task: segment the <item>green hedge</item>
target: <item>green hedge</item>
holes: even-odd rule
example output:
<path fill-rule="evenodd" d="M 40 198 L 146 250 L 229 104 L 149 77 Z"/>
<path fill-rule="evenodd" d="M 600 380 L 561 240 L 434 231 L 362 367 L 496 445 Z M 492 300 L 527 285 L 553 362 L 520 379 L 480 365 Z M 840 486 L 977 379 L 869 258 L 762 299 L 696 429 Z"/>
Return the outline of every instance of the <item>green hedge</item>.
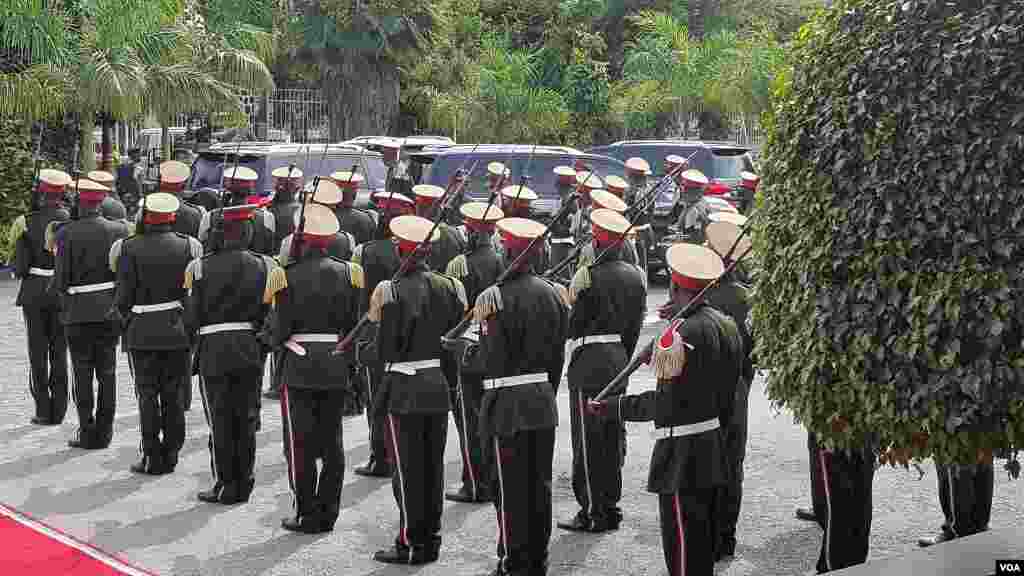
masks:
<path fill-rule="evenodd" d="M 18 216 L 24 214 L 28 209 L 33 176 L 33 153 L 29 127 L 25 122 L 0 117 L 0 148 L 3 152 L 0 156 L 0 223 L 9 224 Z"/>
<path fill-rule="evenodd" d="M 892 463 L 933 456 L 937 461 L 970 464 L 1024 443 L 1024 245 L 1020 244 L 1024 204 L 1024 2 L 946 2 L 939 0 L 839 0 L 797 34 L 791 69 L 776 88 L 773 113 L 767 114 L 761 214 L 755 218 L 755 245 L 761 265 L 754 314 L 758 330 L 757 356 L 770 371 L 768 396 L 834 447 L 851 447 L 872 433 L 881 438 L 883 461 Z"/>

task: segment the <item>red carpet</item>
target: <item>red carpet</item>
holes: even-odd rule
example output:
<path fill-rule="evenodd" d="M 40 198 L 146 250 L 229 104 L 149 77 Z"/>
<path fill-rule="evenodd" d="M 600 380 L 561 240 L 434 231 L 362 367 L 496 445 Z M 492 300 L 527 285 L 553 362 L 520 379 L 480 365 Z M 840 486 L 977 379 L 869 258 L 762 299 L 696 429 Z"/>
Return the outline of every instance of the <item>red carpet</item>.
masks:
<path fill-rule="evenodd" d="M 155 576 L 151 573 L 136 568 L 91 546 L 8 507 L 0 504 L 0 574 L 7 576 L 21 575 L 40 576 Z"/>

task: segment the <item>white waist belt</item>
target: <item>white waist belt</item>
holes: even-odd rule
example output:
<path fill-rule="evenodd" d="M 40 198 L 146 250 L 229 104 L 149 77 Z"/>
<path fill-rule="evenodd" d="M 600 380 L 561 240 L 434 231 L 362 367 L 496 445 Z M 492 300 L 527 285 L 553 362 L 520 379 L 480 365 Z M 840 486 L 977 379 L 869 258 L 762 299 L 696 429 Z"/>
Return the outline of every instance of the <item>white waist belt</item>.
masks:
<path fill-rule="evenodd" d="M 440 359 L 431 359 L 427 360 L 402 362 L 388 365 L 387 372 L 396 372 L 411 376 L 416 374 L 419 370 L 423 370 L 431 368 L 440 368 Z"/>
<path fill-rule="evenodd" d="M 491 390 L 513 386 L 528 384 L 535 384 L 548 381 L 548 373 L 532 373 L 520 375 L 485 380 L 484 386 L 486 390 Z"/>
<path fill-rule="evenodd" d="M 67 288 L 67 293 L 71 295 L 96 292 L 109 290 L 113 290 L 116 286 L 115 282 L 102 282 L 104 283 L 99 283 L 75 286 L 71 286 Z"/>
<path fill-rule="evenodd" d="M 618 334 L 602 334 L 600 335 L 593 335 L 585 336 L 571 340 L 569 343 L 570 351 L 570 355 L 578 348 L 590 344 L 596 344 L 600 343 L 615 344 L 621 342 L 621 336 Z"/>
<path fill-rule="evenodd" d="M 574 237 L 564 237 L 562 238 L 552 238 L 550 241 L 551 244 L 574 244 L 575 242 Z"/>
<path fill-rule="evenodd" d="M 720 428 L 720 423 L 718 417 L 708 420 L 691 424 L 667 427 L 663 428 L 655 428 L 653 434 L 656 439 L 663 439 L 673 437 L 680 437 L 698 434 Z"/>
<path fill-rule="evenodd" d="M 29 274 L 38 276 L 51 277 L 54 275 L 54 270 L 50 269 L 34 267 L 29 267 Z"/>
<path fill-rule="evenodd" d="M 223 332 L 234 331 L 250 331 L 256 329 L 252 322 L 229 322 L 227 323 L 218 323 L 202 326 L 199 330 L 199 335 L 205 335 Z"/>
<path fill-rule="evenodd" d="M 301 357 L 307 354 L 305 347 L 301 346 L 301 343 L 319 342 L 322 343 L 337 343 L 339 339 L 338 334 L 293 334 L 284 344 L 285 347 Z"/>
<path fill-rule="evenodd" d="M 651 228 L 651 224 L 647 223 L 649 224 L 638 225 L 640 226 L 634 226 L 633 230 L 637 231 L 641 231 L 643 230 L 650 229 Z"/>
<path fill-rule="evenodd" d="M 179 301 L 171 301 L 173 302 L 168 302 L 156 304 L 140 305 L 134 305 L 131 309 L 132 312 L 136 314 L 140 314 L 178 309 L 182 309 L 184 305 Z"/>

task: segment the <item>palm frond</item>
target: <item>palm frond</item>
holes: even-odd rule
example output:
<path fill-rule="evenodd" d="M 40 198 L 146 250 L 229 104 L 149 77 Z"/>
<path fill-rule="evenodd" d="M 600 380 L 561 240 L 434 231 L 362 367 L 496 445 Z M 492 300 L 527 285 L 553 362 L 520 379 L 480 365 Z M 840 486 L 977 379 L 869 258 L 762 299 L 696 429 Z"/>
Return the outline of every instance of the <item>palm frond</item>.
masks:
<path fill-rule="evenodd" d="M 38 120 L 60 116 L 66 109 L 65 92 L 66 79 L 61 71 L 40 64 L 15 73 L 0 73 L 0 116 L 22 117 L 31 120 Z"/>

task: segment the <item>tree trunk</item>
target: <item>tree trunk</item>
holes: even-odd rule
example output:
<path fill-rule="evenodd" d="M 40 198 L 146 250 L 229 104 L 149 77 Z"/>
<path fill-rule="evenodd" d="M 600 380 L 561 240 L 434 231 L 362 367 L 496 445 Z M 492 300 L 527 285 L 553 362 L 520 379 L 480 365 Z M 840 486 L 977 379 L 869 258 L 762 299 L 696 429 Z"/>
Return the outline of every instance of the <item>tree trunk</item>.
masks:
<path fill-rule="evenodd" d="M 113 121 L 109 116 L 105 114 L 101 116 L 101 169 L 109 173 L 113 173 L 113 168 L 114 164 L 113 159 Z"/>
<path fill-rule="evenodd" d="M 162 121 L 160 126 L 161 130 L 161 161 L 167 161 L 172 159 L 172 143 L 168 125 Z"/>
<path fill-rule="evenodd" d="M 329 141 L 336 142 L 364 135 L 390 135 L 393 126 L 398 125 L 400 82 L 397 66 L 385 58 L 381 58 L 352 49 L 342 50 L 341 58 L 330 66 L 322 66 L 321 86 L 329 108 L 330 136 Z"/>
<path fill-rule="evenodd" d="M 688 7 L 688 33 L 691 40 L 698 41 L 704 40 L 705 27 L 706 5 L 709 0 L 690 0 Z"/>
<path fill-rule="evenodd" d="M 700 138 L 703 140 L 731 140 L 732 134 L 729 118 L 716 110 L 709 110 L 705 109 L 699 116 Z"/>
<path fill-rule="evenodd" d="M 79 169 L 83 174 L 96 169 L 95 138 L 93 133 L 95 128 L 95 119 L 93 115 L 88 113 L 82 115 L 81 122 L 81 146 L 79 152 L 78 165 Z"/>

